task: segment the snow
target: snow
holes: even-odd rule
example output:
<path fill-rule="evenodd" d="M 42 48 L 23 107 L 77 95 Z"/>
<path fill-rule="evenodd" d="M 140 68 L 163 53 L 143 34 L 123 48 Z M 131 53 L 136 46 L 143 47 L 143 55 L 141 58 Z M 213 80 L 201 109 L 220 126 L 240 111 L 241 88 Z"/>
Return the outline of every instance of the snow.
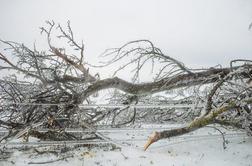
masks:
<path fill-rule="evenodd" d="M 228 142 L 226 150 L 223 147 L 223 141 L 219 132 L 215 129 L 206 127 L 189 134 L 182 136 L 164 140 L 162 140 L 151 145 L 147 151 L 143 151 L 143 146 L 148 136 L 150 135 L 151 131 L 147 130 L 130 130 L 122 130 L 119 132 L 112 132 L 105 135 L 115 140 L 131 140 L 121 148 L 115 148 L 115 146 L 108 145 L 108 146 L 103 145 L 94 147 L 81 147 L 58 156 L 50 153 L 38 155 L 33 150 L 21 151 L 16 150 L 8 161 L 0 161 L 0 166 L 11 166 L 16 165 L 18 166 L 33 165 L 28 162 L 36 162 L 53 160 L 73 154 L 73 157 L 51 163 L 45 164 L 43 165 L 54 166 L 58 166 L 62 165 L 67 166 L 95 166 L 93 165 L 102 166 L 174 166 L 206 166 L 210 165 L 221 166 L 252 166 L 252 138 L 247 136 L 244 132 L 219 128 L 221 131 L 226 133 L 225 137 Z"/>

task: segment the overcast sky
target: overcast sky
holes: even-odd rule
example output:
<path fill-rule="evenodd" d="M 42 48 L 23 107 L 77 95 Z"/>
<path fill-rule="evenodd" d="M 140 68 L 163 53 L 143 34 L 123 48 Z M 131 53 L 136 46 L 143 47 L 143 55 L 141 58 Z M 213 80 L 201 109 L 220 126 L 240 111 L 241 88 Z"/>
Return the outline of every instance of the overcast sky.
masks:
<path fill-rule="evenodd" d="M 32 44 L 35 40 L 38 42 L 44 39 L 40 34 L 39 27 L 44 25 L 45 20 L 54 20 L 55 22 L 64 24 L 70 20 L 77 39 L 83 39 L 86 45 L 86 54 L 91 61 L 96 60 L 95 58 L 107 48 L 118 47 L 131 40 L 142 39 L 148 39 L 152 41 L 168 55 L 178 59 L 188 65 L 193 66 L 203 67 L 204 65 L 213 66 L 217 64 L 227 65 L 231 59 L 241 58 L 248 59 L 252 59 L 252 30 L 248 31 L 248 27 L 252 20 L 252 0 L 149 0 L 0 0 L 0 39 L 22 42 L 28 45 Z"/>

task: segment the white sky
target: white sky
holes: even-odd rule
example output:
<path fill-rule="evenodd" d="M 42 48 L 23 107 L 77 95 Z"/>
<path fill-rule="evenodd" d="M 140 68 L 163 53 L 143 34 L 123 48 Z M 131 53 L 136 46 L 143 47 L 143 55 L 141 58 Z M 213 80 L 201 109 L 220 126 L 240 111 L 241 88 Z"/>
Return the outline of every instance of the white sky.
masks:
<path fill-rule="evenodd" d="M 252 59 L 252 30 L 248 31 L 248 27 L 252 20 L 252 0 L 152 0 L 49 0 L 0 0 L 0 38 L 6 40 L 11 40 L 24 43 L 31 46 L 34 41 L 43 41 L 44 38 L 40 35 L 39 27 L 44 25 L 45 20 L 53 20 L 57 23 L 65 24 L 69 19 L 77 39 L 83 39 L 86 45 L 86 54 L 91 62 L 96 61 L 98 56 L 107 48 L 118 47 L 131 40 L 142 39 L 148 39 L 152 41 L 168 55 L 178 59 L 187 65 L 191 66 L 204 67 L 204 65 L 213 66 L 217 64 L 228 65 L 229 61 L 236 58 Z"/>

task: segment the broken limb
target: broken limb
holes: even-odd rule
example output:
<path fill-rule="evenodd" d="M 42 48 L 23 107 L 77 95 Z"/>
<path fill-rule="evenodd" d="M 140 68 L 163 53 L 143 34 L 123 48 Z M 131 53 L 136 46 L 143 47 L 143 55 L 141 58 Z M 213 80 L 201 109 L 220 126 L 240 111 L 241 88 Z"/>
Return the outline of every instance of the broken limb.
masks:
<path fill-rule="evenodd" d="M 220 108 L 213 110 L 208 114 L 202 117 L 198 118 L 197 118 L 188 125 L 188 126 L 180 128 L 158 132 L 154 132 L 152 136 L 151 135 L 144 146 L 144 150 L 146 151 L 150 145 L 159 140 L 163 139 L 177 136 L 185 134 L 196 130 L 200 128 L 210 124 L 213 123 L 215 118 L 221 114 L 239 106 L 238 104 L 234 102 L 230 102 L 229 104 Z M 244 100 L 243 100 L 246 104 L 251 103 L 251 98 L 248 99 Z"/>

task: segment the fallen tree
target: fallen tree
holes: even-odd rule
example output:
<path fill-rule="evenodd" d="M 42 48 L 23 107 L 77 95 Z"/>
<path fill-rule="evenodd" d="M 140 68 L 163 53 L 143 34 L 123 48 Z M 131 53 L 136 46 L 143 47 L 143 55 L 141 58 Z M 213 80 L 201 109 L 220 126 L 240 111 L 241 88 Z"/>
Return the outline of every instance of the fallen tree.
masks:
<path fill-rule="evenodd" d="M 0 126 L 12 130 L 21 130 L 20 136 L 29 132 L 44 138 L 51 138 L 35 131 L 34 128 L 41 126 L 52 128 L 58 128 L 62 129 L 70 127 L 80 127 L 101 125 L 106 121 L 110 127 L 117 127 L 133 123 L 137 120 L 144 119 L 149 115 L 158 114 L 160 118 L 166 116 L 166 121 L 186 119 L 188 125 L 182 128 L 155 133 L 149 140 L 145 147 L 146 150 L 150 144 L 158 140 L 187 133 L 212 123 L 216 123 L 233 126 L 245 129 L 250 135 L 252 130 L 251 95 L 252 64 L 250 60 L 239 59 L 231 61 L 229 67 L 214 67 L 202 69 L 190 69 L 176 59 L 166 55 L 149 40 L 138 40 L 129 42 L 118 48 L 106 50 L 102 55 L 108 60 L 99 65 L 93 65 L 88 63 L 84 54 L 84 43 L 76 42 L 69 22 L 66 29 L 60 25 L 47 21 L 47 27 L 41 27 L 41 33 L 46 35 L 49 51 L 38 51 L 35 46 L 31 49 L 22 44 L 10 41 L 0 40 L 6 47 L 6 52 L 0 51 L 0 57 L 1 63 L 0 70 L 4 71 L 9 70 L 13 74 L 0 79 L 1 103 L 1 109 Z M 162 109 L 152 109 L 152 113 L 138 113 L 135 108 L 130 110 L 130 105 L 151 103 L 158 104 L 168 104 L 173 98 L 176 103 L 190 104 L 195 106 L 178 114 L 176 110 L 169 110 L 164 113 Z M 93 98 L 101 91 L 107 89 L 118 89 L 110 94 L 109 103 L 126 105 L 124 108 L 91 108 L 79 107 L 83 104 L 96 104 Z M 91 68 L 102 68 L 120 63 L 111 78 L 103 78 L 97 73 L 92 73 Z M 127 71 L 127 67 L 132 70 L 132 81 L 123 80 L 116 75 L 123 70 Z M 147 68 L 151 68 L 153 79 L 148 82 L 141 82 L 141 74 Z M 63 48 L 55 46 L 53 40 L 56 32 L 56 39 L 67 41 L 68 47 Z M 171 94 L 179 94 L 179 100 L 171 96 Z M 200 109 L 195 109 L 199 103 L 205 105 Z M 79 139 L 73 136 L 63 137 L 63 138 Z M 9 138 L 15 136 L 14 132 L 10 132 Z M 239 65 L 233 65 L 239 61 Z M 50 136 L 56 135 L 50 132 Z"/>

